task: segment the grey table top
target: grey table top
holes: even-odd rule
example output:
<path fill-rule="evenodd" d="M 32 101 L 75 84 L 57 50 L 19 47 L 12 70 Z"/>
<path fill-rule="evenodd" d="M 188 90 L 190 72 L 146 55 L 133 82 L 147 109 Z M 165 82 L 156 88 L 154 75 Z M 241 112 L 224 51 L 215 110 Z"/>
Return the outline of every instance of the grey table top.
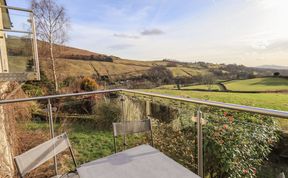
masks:
<path fill-rule="evenodd" d="M 125 151 L 103 158 L 81 165 L 77 170 L 80 178 L 200 178 L 199 176 L 192 172 L 173 160 L 156 149 L 148 145 L 141 145 Z"/>

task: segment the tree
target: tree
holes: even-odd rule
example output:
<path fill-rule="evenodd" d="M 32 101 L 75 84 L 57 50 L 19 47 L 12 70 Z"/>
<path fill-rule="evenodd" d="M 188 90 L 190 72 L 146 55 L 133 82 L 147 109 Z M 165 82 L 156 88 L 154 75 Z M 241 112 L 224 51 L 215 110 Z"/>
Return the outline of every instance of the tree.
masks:
<path fill-rule="evenodd" d="M 280 76 L 280 72 L 274 72 L 273 75 L 275 77 L 279 77 Z"/>
<path fill-rule="evenodd" d="M 171 71 L 164 66 L 153 66 L 155 67 L 151 67 L 147 72 L 147 76 L 148 80 L 149 80 L 158 84 L 163 84 L 161 83 L 167 84 L 171 83 L 173 79 L 173 75 Z"/>
<path fill-rule="evenodd" d="M 213 84 L 217 83 L 216 82 L 216 78 L 211 74 L 207 74 L 207 75 L 202 76 L 202 84 L 206 85 L 209 91 L 210 90 L 211 90 L 213 86 Z"/>
<path fill-rule="evenodd" d="M 63 6 L 57 4 L 55 0 L 32 0 L 32 7 L 36 20 L 37 35 L 39 40 L 41 40 L 45 42 L 49 45 L 49 54 L 48 54 L 51 61 L 51 66 L 53 74 L 54 83 L 55 87 L 55 91 L 58 92 L 58 84 L 56 71 L 55 60 L 55 52 L 54 48 L 55 44 L 63 44 L 66 40 L 67 42 L 67 33 L 66 33 L 69 26 L 69 19 Z"/>

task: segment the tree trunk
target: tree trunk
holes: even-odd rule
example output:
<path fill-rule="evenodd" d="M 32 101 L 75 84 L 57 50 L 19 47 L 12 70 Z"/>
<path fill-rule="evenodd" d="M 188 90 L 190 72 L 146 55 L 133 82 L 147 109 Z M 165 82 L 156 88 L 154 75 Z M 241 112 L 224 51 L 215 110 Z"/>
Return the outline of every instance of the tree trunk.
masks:
<path fill-rule="evenodd" d="M 54 43 L 50 42 L 50 57 L 52 64 L 53 77 L 54 81 L 55 92 L 58 92 L 59 88 L 58 89 L 58 84 L 57 77 L 56 73 L 55 60 L 53 52 L 53 44 Z"/>

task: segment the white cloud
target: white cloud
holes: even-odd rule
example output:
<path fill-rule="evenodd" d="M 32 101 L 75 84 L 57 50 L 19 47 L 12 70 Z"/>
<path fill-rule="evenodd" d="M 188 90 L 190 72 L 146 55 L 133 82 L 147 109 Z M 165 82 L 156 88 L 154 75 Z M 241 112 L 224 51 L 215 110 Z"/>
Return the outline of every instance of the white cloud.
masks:
<path fill-rule="evenodd" d="M 129 14 L 123 9 L 115 9 L 109 16 L 112 18 L 128 18 L 123 22 L 126 22 L 127 28 L 112 29 L 97 26 L 98 23 L 82 25 L 73 24 L 74 30 L 71 35 L 71 44 L 75 46 L 89 49 L 98 52 L 116 55 L 120 57 L 134 59 L 157 59 L 170 58 L 184 60 L 188 61 L 201 60 L 220 63 L 239 63 L 252 66 L 262 64 L 277 64 L 288 65 L 287 59 L 288 53 L 286 40 L 288 39 L 288 13 L 287 9 L 288 5 L 288 0 L 237 0 L 233 1 L 227 0 L 217 0 L 215 6 L 207 7 L 199 12 L 176 21 L 157 21 L 158 17 L 153 20 L 153 25 L 164 31 L 166 35 L 144 36 L 136 40 L 131 40 L 138 35 L 129 35 L 132 34 L 140 34 L 145 29 L 152 29 L 151 24 L 147 25 L 141 21 L 147 17 L 152 7 L 148 6 L 134 16 Z M 120 46 L 126 45 L 125 50 L 118 50 Z M 115 35 L 122 38 L 115 38 Z M 129 21 L 136 23 L 128 23 Z"/>

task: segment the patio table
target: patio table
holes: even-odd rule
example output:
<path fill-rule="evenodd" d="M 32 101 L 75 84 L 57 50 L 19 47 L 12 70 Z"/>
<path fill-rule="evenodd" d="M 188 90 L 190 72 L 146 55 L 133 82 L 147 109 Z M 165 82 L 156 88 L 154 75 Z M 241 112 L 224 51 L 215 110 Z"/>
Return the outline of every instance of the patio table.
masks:
<path fill-rule="evenodd" d="M 141 145 L 116 154 L 87 163 L 80 166 L 77 170 L 80 178 L 200 178 L 199 176 L 189 170 L 154 148 L 149 145 Z"/>

